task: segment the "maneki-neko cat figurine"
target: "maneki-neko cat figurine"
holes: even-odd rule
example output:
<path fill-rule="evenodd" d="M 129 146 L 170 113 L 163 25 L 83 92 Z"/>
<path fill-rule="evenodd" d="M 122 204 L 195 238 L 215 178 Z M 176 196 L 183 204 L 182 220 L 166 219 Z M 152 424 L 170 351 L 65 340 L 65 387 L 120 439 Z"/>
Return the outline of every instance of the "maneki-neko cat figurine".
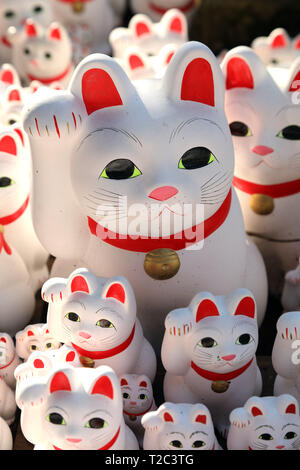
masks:
<path fill-rule="evenodd" d="M 251 47 L 260 58 L 267 66 L 279 68 L 277 67 L 289 67 L 295 58 L 300 55 L 300 35 L 292 40 L 287 32 L 284 28 L 277 28 L 272 31 L 268 37 L 257 37 L 252 43 Z"/>
<path fill-rule="evenodd" d="M 235 150 L 235 173 L 233 183 L 238 195 L 244 216 L 246 229 L 261 251 L 265 260 L 272 293 L 279 294 L 283 286 L 284 274 L 295 267 L 300 253 L 300 220 L 298 216 L 300 199 L 300 104 L 299 97 L 300 59 L 296 60 L 289 71 L 284 88 L 278 86 L 269 73 L 266 67 L 250 48 L 238 47 L 227 53 L 222 65 L 226 84 L 226 103 L 225 108 L 231 131 Z"/>
<path fill-rule="evenodd" d="M 160 349 L 164 318 L 169 311 L 188 302 L 199 290 L 212 290 L 218 294 L 229 293 L 237 287 L 246 287 L 253 292 L 257 302 L 259 323 L 263 319 L 267 295 L 267 280 L 262 258 L 254 244 L 247 239 L 240 206 L 232 185 L 234 158 L 232 140 L 224 110 L 224 80 L 217 59 L 205 45 L 194 41 L 182 46 L 173 56 L 162 79 L 131 81 L 116 61 L 108 56 L 96 54 L 88 57 L 77 67 L 68 91 L 39 93 L 27 108 L 24 121 L 25 129 L 30 138 L 34 165 L 34 187 L 33 214 L 36 230 L 43 245 L 57 258 L 52 272 L 59 276 L 68 276 L 76 267 L 85 266 L 98 276 L 112 277 L 122 275 L 128 279 L 136 295 L 138 311 L 146 336 L 156 348 Z"/>
<path fill-rule="evenodd" d="M 173 311 L 166 317 L 165 326 L 166 330 L 162 346 L 161 356 L 166 373 L 164 381 L 164 395 L 166 400 L 175 403 L 203 403 L 208 407 L 212 415 L 215 426 L 226 437 L 229 425 L 229 415 L 232 409 L 245 403 L 248 398 L 255 394 L 260 395 L 262 384 L 261 374 L 256 362 L 255 354 L 258 344 L 258 332 L 256 307 L 252 293 L 244 289 L 238 289 L 229 295 L 216 297 L 209 293 L 199 293 L 192 300 L 187 308 L 180 308 Z"/>

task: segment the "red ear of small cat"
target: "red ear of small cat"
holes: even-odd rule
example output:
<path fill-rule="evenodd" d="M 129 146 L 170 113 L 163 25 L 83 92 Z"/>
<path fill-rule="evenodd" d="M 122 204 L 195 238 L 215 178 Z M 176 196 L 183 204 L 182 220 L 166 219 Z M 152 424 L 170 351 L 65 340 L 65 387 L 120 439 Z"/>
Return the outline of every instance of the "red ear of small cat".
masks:
<path fill-rule="evenodd" d="M 10 89 L 8 94 L 7 99 L 10 102 L 22 102 L 22 99 L 20 91 L 18 88 L 12 88 L 14 89 Z"/>
<path fill-rule="evenodd" d="M 296 408 L 295 404 L 289 404 L 286 409 L 285 412 L 287 414 L 296 414 Z"/>
<path fill-rule="evenodd" d="M 13 136 L 7 135 L 5 136 L 3 136 L 0 140 L 0 152 L 6 153 L 15 156 L 17 156 L 17 146 Z"/>
<path fill-rule="evenodd" d="M 48 31 L 48 37 L 51 39 L 58 40 L 56 41 L 61 41 L 62 37 L 62 33 L 61 29 L 58 25 L 54 24 L 51 24 Z"/>
<path fill-rule="evenodd" d="M 6 338 L 2 337 L 1 336 L 0 341 L 6 343 L 7 342 Z"/>
<path fill-rule="evenodd" d="M 287 87 L 288 92 L 295 92 L 300 90 L 300 59 L 296 59 L 292 66 L 291 78 L 289 82 L 288 83 L 288 89 Z"/>
<path fill-rule="evenodd" d="M 38 34 L 37 29 L 35 24 L 31 19 L 27 19 L 25 25 L 25 31 L 27 36 L 30 37 L 36 37 Z"/>
<path fill-rule="evenodd" d="M 34 335 L 33 331 L 29 330 L 27 333 L 27 335 L 28 337 L 33 336 L 34 336 Z"/>
<path fill-rule="evenodd" d="M 65 373 L 61 372 L 57 372 L 52 378 L 50 385 L 50 394 L 51 394 L 58 391 L 71 391 L 71 386 L 68 378 Z"/>
<path fill-rule="evenodd" d="M 272 49 L 283 48 L 288 46 L 288 41 L 286 35 L 283 33 L 279 33 L 273 37 L 270 45 Z"/>
<path fill-rule="evenodd" d="M 214 80 L 211 66 L 207 60 L 203 58 L 196 58 L 189 63 L 184 73 L 181 88 L 181 100 L 186 101 L 191 101 L 205 104 L 211 106 L 215 107 L 214 92 Z M 199 83 L 199 77 L 201 77 L 201 83 Z"/>
<path fill-rule="evenodd" d="M 88 115 L 100 109 L 121 105 L 124 105 L 118 91 L 110 75 L 104 70 L 96 68 L 86 71 L 82 78 L 82 93 L 83 99 Z"/>
<path fill-rule="evenodd" d="M 122 378 L 120 382 L 121 387 L 122 386 L 124 386 L 128 385 L 128 383 L 126 379 Z"/>
<path fill-rule="evenodd" d="M 150 35 L 151 33 L 151 28 L 149 23 L 145 21 L 141 20 L 134 22 L 134 27 L 133 27 L 136 37 L 140 38 L 143 36 Z"/>
<path fill-rule="evenodd" d="M 91 392 L 92 395 L 97 394 L 103 395 L 109 397 L 107 398 L 113 399 L 114 397 L 114 392 L 112 383 L 108 376 L 101 376 L 95 383 Z"/>
<path fill-rule="evenodd" d="M 172 416 L 169 412 L 165 412 L 163 415 L 163 418 L 165 422 L 174 422 L 174 420 Z"/>
<path fill-rule="evenodd" d="M 124 304 L 126 299 L 126 296 L 124 287 L 119 283 L 114 283 L 110 285 L 108 289 L 105 297 L 108 298 L 113 298 Z"/>
<path fill-rule="evenodd" d="M 0 73 L 0 81 L 6 84 L 13 85 L 15 81 L 14 73 L 11 70 L 7 69 L 2 69 Z"/>
<path fill-rule="evenodd" d="M 206 415 L 202 415 L 200 414 L 196 416 L 195 421 L 196 422 L 204 424 L 208 423 L 207 422 L 207 417 Z"/>
<path fill-rule="evenodd" d="M 147 388 L 147 382 L 145 381 L 141 381 L 139 385 L 140 387 Z"/>
<path fill-rule="evenodd" d="M 250 297 L 244 297 L 239 303 L 234 314 L 235 316 L 240 315 L 246 316 L 251 318 L 255 318 L 256 307 L 254 299 Z"/>
<path fill-rule="evenodd" d="M 200 303 L 197 310 L 196 317 L 196 323 L 197 323 L 201 320 L 207 317 L 215 316 L 219 316 L 219 312 L 217 307 L 215 303 L 211 300 L 209 299 L 205 299 L 200 302 Z"/>
<path fill-rule="evenodd" d="M 73 278 L 71 282 L 71 291 L 72 293 L 77 292 L 83 292 L 90 293 L 87 281 L 86 280 L 83 276 L 79 275 Z"/>
<path fill-rule="evenodd" d="M 135 70 L 139 68 L 144 68 L 145 66 L 145 64 L 141 56 L 136 53 L 133 53 L 128 56 L 128 63 L 131 70 Z"/>
<path fill-rule="evenodd" d="M 293 42 L 293 48 L 296 49 L 300 49 L 300 36 L 297 36 Z"/>
<path fill-rule="evenodd" d="M 252 73 L 250 68 L 247 62 L 243 59 L 239 57 L 232 57 L 228 62 L 226 68 L 226 89 L 230 90 L 234 88 L 245 88 L 254 89 L 254 81 Z"/>
<path fill-rule="evenodd" d="M 259 408 L 254 406 L 254 407 L 251 408 L 251 414 L 255 417 L 261 415 L 263 415 L 263 413 Z"/>
<path fill-rule="evenodd" d="M 15 127 L 13 128 L 14 132 L 16 132 L 19 137 L 21 141 L 23 146 L 25 146 L 25 142 L 23 132 L 21 128 Z"/>
<path fill-rule="evenodd" d="M 184 32 L 185 28 L 182 17 L 174 15 L 174 16 L 170 22 L 169 25 L 169 30 L 175 33 L 181 34 Z"/>

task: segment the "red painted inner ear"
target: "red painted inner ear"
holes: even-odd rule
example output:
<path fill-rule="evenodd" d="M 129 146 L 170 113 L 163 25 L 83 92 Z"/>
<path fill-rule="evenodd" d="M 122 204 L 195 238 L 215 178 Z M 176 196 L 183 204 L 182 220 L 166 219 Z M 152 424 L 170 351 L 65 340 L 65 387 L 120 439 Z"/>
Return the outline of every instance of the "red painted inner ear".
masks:
<path fill-rule="evenodd" d="M 240 302 L 236 310 L 234 315 L 243 315 L 251 318 L 255 318 L 255 314 L 256 308 L 255 301 L 250 297 L 244 297 Z"/>
<path fill-rule="evenodd" d="M 1 72 L 0 79 L 3 82 L 9 84 L 13 84 L 14 82 L 14 77 L 13 73 L 9 70 L 5 70 Z"/>
<path fill-rule="evenodd" d="M 138 68 L 144 67 L 144 64 L 142 60 L 138 55 L 135 54 L 131 54 L 129 58 L 129 63 L 131 70 L 134 70 Z"/>
<path fill-rule="evenodd" d="M 100 109 L 116 106 L 123 105 L 122 100 L 112 79 L 106 71 L 98 69 L 91 69 L 84 74 L 82 80 L 82 90 L 83 100 L 85 104 L 88 115 Z"/>
<path fill-rule="evenodd" d="M 27 22 L 26 25 L 26 32 L 27 36 L 32 37 L 37 36 L 37 31 L 35 26 L 34 23 L 30 22 Z"/>
<path fill-rule="evenodd" d="M 144 381 L 143 381 L 138 385 L 141 387 L 147 388 L 145 387 L 147 387 L 147 383 Z"/>
<path fill-rule="evenodd" d="M 166 412 L 165 412 L 163 416 L 164 416 L 164 421 L 169 422 L 174 422 L 173 418 L 170 413 Z"/>
<path fill-rule="evenodd" d="M 6 343 L 6 341 L 7 343 L 6 338 L 2 337 L 0 340 L 2 342 Z"/>
<path fill-rule="evenodd" d="M 296 408 L 295 404 L 290 404 L 286 409 L 286 414 L 296 414 Z"/>
<path fill-rule="evenodd" d="M 52 28 L 50 32 L 50 38 L 58 40 L 61 40 L 61 32 L 59 28 L 57 27 L 53 28 Z"/>
<path fill-rule="evenodd" d="M 27 336 L 31 337 L 29 336 L 34 336 L 34 334 L 30 329 L 27 333 Z"/>
<path fill-rule="evenodd" d="M 171 31 L 178 33 L 182 33 L 183 31 L 183 27 L 182 22 L 180 18 L 175 18 L 171 21 L 170 26 L 170 31 Z"/>
<path fill-rule="evenodd" d="M 71 292 L 84 292 L 89 293 L 89 288 L 87 282 L 84 277 L 80 276 L 77 276 L 72 280 L 71 285 Z"/>
<path fill-rule="evenodd" d="M 120 382 L 121 386 L 125 386 L 129 384 L 128 383 L 124 378 L 120 380 L 122 381 Z"/>
<path fill-rule="evenodd" d="M 171 60 L 174 55 L 174 52 L 172 52 L 167 56 L 166 60 L 166 64 L 169 64 Z"/>
<path fill-rule="evenodd" d="M 251 412 L 254 417 L 261 415 L 263 415 L 263 412 L 257 407 L 252 407 Z"/>
<path fill-rule="evenodd" d="M 21 101 L 21 98 L 20 91 L 16 89 L 12 90 L 9 93 L 8 101 Z"/>
<path fill-rule="evenodd" d="M 70 351 L 67 355 L 65 360 L 67 361 L 65 362 L 73 362 L 75 358 L 75 353 L 74 351 Z"/>
<path fill-rule="evenodd" d="M 14 128 L 13 130 L 17 133 L 21 140 L 23 146 L 25 145 L 24 138 L 24 136 L 22 130 L 18 128 Z"/>
<path fill-rule="evenodd" d="M 282 34 L 280 34 L 275 37 L 272 42 L 271 45 L 272 48 L 282 48 L 287 46 L 287 42 L 285 36 Z"/>
<path fill-rule="evenodd" d="M 57 372 L 52 379 L 50 386 L 50 394 L 51 394 L 58 391 L 71 391 L 71 386 L 69 381 L 65 373 L 61 372 Z"/>
<path fill-rule="evenodd" d="M 300 89 L 300 70 L 296 75 L 291 84 L 291 85 L 289 89 L 290 92 L 297 91 Z"/>
<path fill-rule="evenodd" d="M 98 379 L 94 385 L 91 394 L 98 394 L 106 396 L 111 399 L 113 399 L 114 395 L 113 387 L 111 381 L 107 376 L 103 376 Z"/>
<path fill-rule="evenodd" d="M 146 23 L 142 22 L 138 22 L 137 24 L 136 22 L 135 28 L 136 36 L 140 37 L 146 34 L 150 34 L 151 32 L 150 28 L 149 27 Z"/>
<path fill-rule="evenodd" d="M 300 38 L 295 42 L 294 47 L 296 49 L 300 49 Z"/>
<path fill-rule="evenodd" d="M 182 100 L 202 103 L 211 106 L 215 106 L 214 93 L 214 81 L 211 67 L 208 61 L 202 58 L 196 58 L 187 67 L 184 74 L 182 82 L 181 95 Z"/>
<path fill-rule="evenodd" d="M 114 283 L 116 284 L 112 284 L 109 288 L 106 295 L 106 298 L 114 298 L 120 302 L 123 303 L 125 303 L 125 291 L 122 285 L 118 283 Z"/>
<path fill-rule="evenodd" d="M 212 316 L 219 316 L 219 312 L 217 307 L 213 301 L 209 299 L 202 300 L 198 307 L 196 317 L 196 322 L 198 322 L 204 318 Z"/>
<path fill-rule="evenodd" d="M 0 152 L 7 153 L 16 156 L 17 154 L 17 146 L 15 140 L 10 136 L 4 136 L 0 141 Z"/>
<path fill-rule="evenodd" d="M 230 59 L 227 65 L 227 70 L 226 89 L 229 90 L 235 88 L 245 88 L 254 89 L 254 81 L 252 73 L 250 68 L 246 61 L 241 58 L 237 57 Z"/>
<path fill-rule="evenodd" d="M 35 359 L 33 363 L 34 367 L 37 368 L 44 368 L 44 364 L 42 360 L 40 359 Z"/>
<path fill-rule="evenodd" d="M 206 424 L 207 420 L 207 419 L 206 415 L 198 415 L 195 420 L 197 422 L 204 424 Z"/>

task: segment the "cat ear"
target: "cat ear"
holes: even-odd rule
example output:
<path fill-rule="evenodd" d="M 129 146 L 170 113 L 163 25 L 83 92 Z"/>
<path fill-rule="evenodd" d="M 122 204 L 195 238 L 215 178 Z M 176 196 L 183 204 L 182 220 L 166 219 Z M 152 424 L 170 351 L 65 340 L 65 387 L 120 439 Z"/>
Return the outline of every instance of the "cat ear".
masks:
<path fill-rule="evenodd" d="M 121 388 L 123 386 L 127 386 L 128 384 L 127 380 L 125 378 L 121 378 L 120 381 Z"/>
<path fill-rule="evenodd" d="M 299 416 L 299 405 L 296 399 L 292 396 L 288 394 L 284 394 L 277 397 L 277 405 L 278 409 L 281 414 L 293 414 Z"/>
<path fill-rule="evenodd" d="M 152 35 L 153 24 L 149 17 L 145 15 L 141 14 L 138 14 L 133 16 L 129 23 L 128 29 L 129 28 L 132 32 L 134 37 L 140 39 L 146 37 L 148 37 Z"/>
<path fill-rule="evenodd" d="M 167 33 L 172 33 L 181 36 L 187 40 L 187 21 L 186 17 L 180 10 L 176 9 L 169 9 L 163 16 L 160 22 L 159 27 Z"/>
<path fill-rule="evenodd" d="M 0 342 L 6 343 L 7 341 L 5 337 L 1 337 L 0 340 Z"/>
<path fill-rule="evenodd" d="M 17 86 L 11 86 L 7 88 L 5 95 L 5 101 L 10 103 L 11 102 L 17 102 L 22 103 L 22 101 L 21 88 Z"/>
<path fill-rule="evenodd" d="M 27 19 L 25 23 L 25 33 L 27 37 L 37 37 L 38 35 L 38 29 L 36 23 L 31 19 Z"/>
<path fill-rule="evenodd" d="M 285 87 L 284 91 L 289 94 L 300 90 L 300 57 L 298 57 L 292 64 L 289 71 L 289 78 L 288 78 L 286 87 Z"/>
<path fill-rule="evenodd" d="M 61 26 L 57 23 L 52 23 L 49 27 L 47 33 L 48 38 L 51 40 L 57 41 L 61 41 L 63 39 L 65 32 Z"/>
<path fill-rule="evenodd" d="M 158 408 L 157 412 L 161 420 L 166 423 L 172 423 L 176 422 L 176 405 L 173 404 L 168 402 L 166 402 Z"/>
<path fill-rule="evenodd" d="M 151 386 L 151 382 L 149 378 L 145 375 L 141 375 L 137 377 L 136 382 L 138 386 L 139 387 L 146 388 L 150 388 Z"/>
<path fill-rule="evenodd" d="M 71 391 L 71 386 L 69 380 L 67 376 L 64 372 L 60 371 L 59 371 L 55 373 L 51 379 L 49 389 L 51 394 L 55 392 L 62 391 Z"/>
<path fill-rule="evenodd" d="M 278 28 L 273 31 L 272 32 L 269 37 L 268 40 L 269 45 L 272 49 L 285 48 L 289 47 L 290 43 L 290 39 L 285 29 L 281 28 Z"/>
<path fill-rule="evenodd" d="M 175 53 L 178 49 L 178 46 L 175 44 L 168 44 L 162 48 L 159 53 L 157 57 L 157 60 L 160 65 L 160 68 L 164 68 L 169 65 L 169 64 Z"/>
<path fill-rule="evenodd" d="M 208 317 L 219 316 L 219 311 L 217 306 L 215 297 L 212 294 L 203 292 L 205 293 L 200 293 L 195 296 L 192 300 L 190 305 L 190 309 L 193 313 L 194 321 L 197 323 L 203 319 Z"/>
<path fill-rule="evenodd" d="M 3 153 L 14 156 L 17 156 L 18 154 L 17 136 L 12 134 L 3 134 L 1 135 L 0 136 L 0 153 Z"/>
<path fill-rule="evenodd" d="M 0 82 L 1 82 L 7 85 L 20 85 L 20 80 L 17 72 L 14 67 L 9 64 L 3 64 L 0 70 Z"/>
<path fill-rule="evenodd" d="M 137 95 L 133 85 L 125 72 L 115 60 L 107 56 L 100 54 L 92 54 L 85 58 L 76 69 L 70 84 L 70 90 L 73 95 L 83 101 L 88 115 L 93 113 L 98 110 L 109 108 L 115 108 L 122 107 L 128 103 L 132 97 Z"/>
<path fill-rule="evenodd" d="M 109 280 L 106 284 L 103 290 L 102 294 L 102 298 L 115 300 L 122 304 L 128 310 L 130 309 L 131 312 L 134 313 L 136 309 L 136 305 L 135 296 L 132 288 L 130 283 L 126 278 L 122 276 L 118 276 Z"/>
<path fill-rule="evenodd" d="M 97 277 L 90 271 L 84 268 L 79 268 L 72 273 L 69 278 L 68 283 L 68 290 L 70 293 L 81 292 L 85 293 L 90 294 L 94 293 L 97 288 Z"/>
<path fill-rule="evenodd" d="M 89 387 L 89 395 L 102 395 L 107 397 L 112 400 L 117 398 L 118 395 L 120 395 L 120 383 L 118 378 L 111 368 L 104 366 L 100 366 L 97 371 L 98 375 L 92 382 Z"/>
<path fill-rule="evenodd" d="M 29 337 L 34 336 L 34 332 L 32 330 L 28 330 L 27 332 L 27 336 Z"/>
<path fill-rule="evenodd" d="M 263 413 L 261 409 L 259 407 L 253 406 L 251 409 L 251 413 L 253 417 L 259 416 L 264 414 Z"/>
<path fill-rule="evenodd" d="M 137 69 L 141 70 L 146 68 L 146 57 L 137 49 L 130 49 L 126 51 L 125 57 L 124 59 L 130 71 L 136 71 Z"/>
<path fill-rule="evenodd" d="M 209 49 L 203 44 L 196 42 L 188 42 L 181 47 L 174 55 L 167 69 L 163 79 L 163 88 L 167 97 L 176 102 L 192 102 L 206 105 L 212 107 L 218 107 L 223 110 L 224 108 L 224 81 L 217 59 Z"/>
<path fill-rule="evenodd" d="M 296 50 L 300 50 L 300 35 L 297 35 L 294 39 L 292 44 L 292 48 Z"/>
<path fill-rule="evenodd" d="M 191 412 L 191 421 L 194 422 L 206 425 L 211 425 L 212 421 L 210 413 L 208 409 L 205 405 L 194 405 Z"/>
<path fill-rule="evenodd" d="M 256 318 L 256 303 L 252 293 L 249 290 L 241 288 L 236 290 L 230 294 L 226 298 L 226 302 L 228 310 L 232 315 L 237 316 L 241 315 L 254 319 Z"/>

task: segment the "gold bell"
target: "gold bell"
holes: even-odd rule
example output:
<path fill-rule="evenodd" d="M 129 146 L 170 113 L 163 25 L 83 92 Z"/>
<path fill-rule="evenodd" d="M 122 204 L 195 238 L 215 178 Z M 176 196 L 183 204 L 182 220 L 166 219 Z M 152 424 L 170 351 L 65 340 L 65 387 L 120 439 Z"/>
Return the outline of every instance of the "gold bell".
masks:
<path fill-rule="evenodd" d="M 268 215 L 272 213 L 275 207 L 274 200 L 272 197 L 264 194 L 252 194 L 250 198 L 249 204 L 251 209 L 257 214 L 262 215 Z"/>
<path fill-rule="evenodd" d="M 0 233 L 2 233 L 3 235 L 4 231 L 4 226 L 2 225 L 0 225 Z"/>
<path fill-rule="evenodd" d="M 79 13 L 79 14 L 83 12 L 84 10 L 84 2 L 80 0 L 78 0 L 73 3 L 72 4 L 72 8 L 74 13 Z"/>
<path fill-rule="evenodd" d="M 84 368 L 94 368 L 95 364 L 95 362 L 94 360 L 84 356 L 80 356 L 80 362 Z"/>
<path fill-rule="evenodd" d="M 178 254 L 174 250 L 166 248 L 157 249 L 150 252 L 145 256 L 144 265 L 145 272 L 153 279 L 158 280 L 166 280 L 171 278 L 175 276 L 178 272 L 180 268 L 180 260 Z"/>
<path fill-rule="evenodd" d="M 226 381 L 213 381 L 211 385 L 211 389 L 216 393 L 223 393 L 227 391 L 230 385 L 230 382 Z"/>

